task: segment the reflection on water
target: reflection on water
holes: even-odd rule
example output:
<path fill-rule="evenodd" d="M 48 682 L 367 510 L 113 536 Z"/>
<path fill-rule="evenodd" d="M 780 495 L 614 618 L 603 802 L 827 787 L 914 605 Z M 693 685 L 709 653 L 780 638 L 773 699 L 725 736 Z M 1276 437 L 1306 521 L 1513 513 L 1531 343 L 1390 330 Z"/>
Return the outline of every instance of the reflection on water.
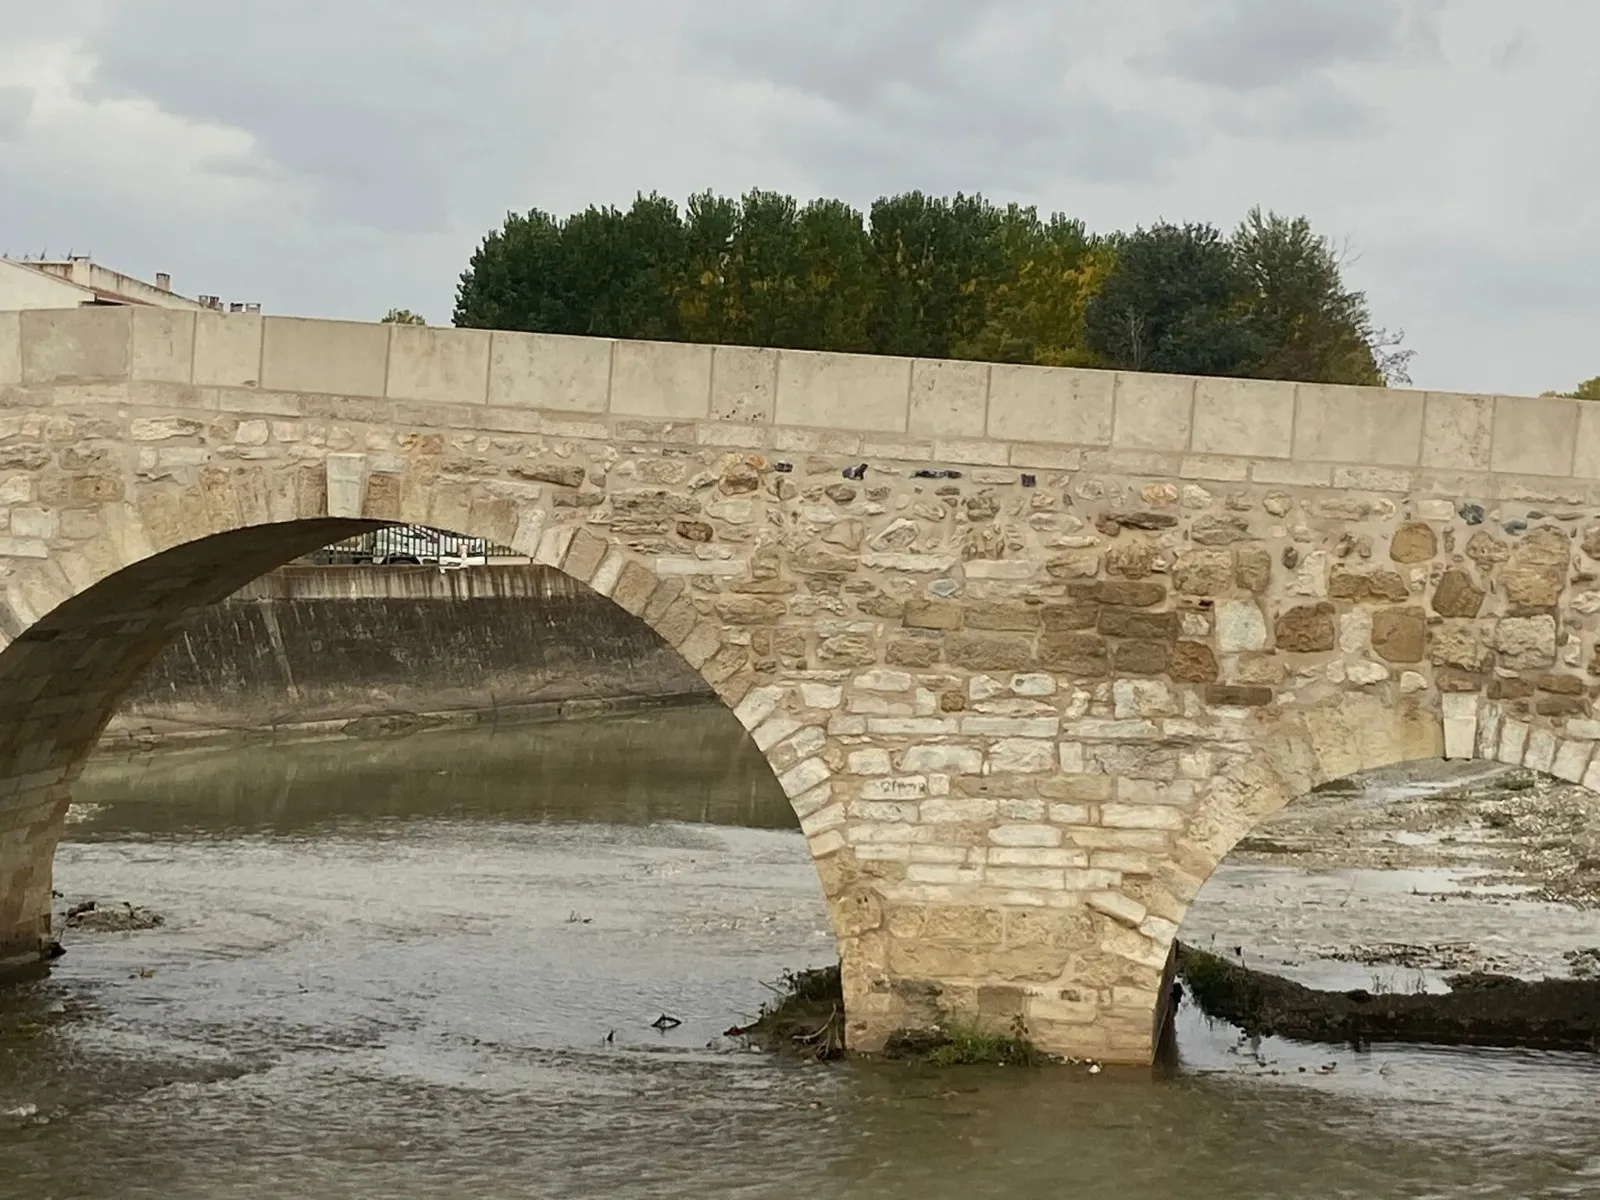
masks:
<path fill-rule="evenodd" d="M 51 979 L 0 996 L 0 1197 L 795 1197 L 1274 1197 L 1572 1197 L 1600 1194 L 1600 1126 L 1590 1061 L 1558 1056 L 1384 1050 L 1317 1074 L 1331 1054 L 1283 1046 L 1251 1046 L 1185 1012 L 1180 1030 L 1186 1067 L 1170 1080 L 1140 1070 L 1084 1075 L 977 1069 L 945 1074 L 859 1064 L 808 1069 L 739 1050 L 718 1035 L 764 999 L 760 980 L 834 955 L 813 869 L 781 795 L 727 713 L 714 710 L 487 734 L 432 734 L 391 743 L 280 748 L 98 768 L 79 793 L 91 805 L 61 851 L 57 884 L 71 895 L 133 900 L 168 915 L 157 932 L 75 937 Z M 684 1022 L 663 1035 L 649 1026 L 664 1011 Z"/>

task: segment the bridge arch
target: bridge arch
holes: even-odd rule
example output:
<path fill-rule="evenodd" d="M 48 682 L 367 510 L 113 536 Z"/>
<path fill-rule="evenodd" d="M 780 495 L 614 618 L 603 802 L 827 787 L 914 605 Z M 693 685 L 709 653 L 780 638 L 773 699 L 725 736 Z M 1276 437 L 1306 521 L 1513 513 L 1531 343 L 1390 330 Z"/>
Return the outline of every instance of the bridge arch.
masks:
<path fill-rule="evenodd" d="M 362 480 L 358 516 L 330 516 L 326 480 L 338 480 L 332 469 L 294 465 L 207 472 L 199 488 L 177 490 L 156 481 L 99 510 L 100 528 L 69 563 L 47 562 L 13 572 L 0 618 L 10 636 L 0 653 L 0 928 L 0 963 L 34 960 L 50 936 L 51 864 L 76 778 L 124 693 L 196 610 L 222 600 L 256 578 L 313 550 L 388 525 L 451 522 L 453 532 L 498 542 L 561 570 L 639 619 L 676 650 L 743 722 L 805 826 L 828 801 L 827 778 L 843 759 L 825 735 L 830 711 L 806 705 L 814 691 L 785 678 L 769 637 L 753 631 L 749 611 L 696 596 L 692 562 L 666 576 L 605 527 L 554 526 L 537 490 L 515 490 L 516 499 L 483 484 L 399 473 L 387 492 L 385 481 Z M 810 837 L 831 919 L 842 939 L 852 932 L 852 879 L 835 861 L 844 841 L 826 820 Z M 763 686 L 750 694 L 758 670 Z"/>

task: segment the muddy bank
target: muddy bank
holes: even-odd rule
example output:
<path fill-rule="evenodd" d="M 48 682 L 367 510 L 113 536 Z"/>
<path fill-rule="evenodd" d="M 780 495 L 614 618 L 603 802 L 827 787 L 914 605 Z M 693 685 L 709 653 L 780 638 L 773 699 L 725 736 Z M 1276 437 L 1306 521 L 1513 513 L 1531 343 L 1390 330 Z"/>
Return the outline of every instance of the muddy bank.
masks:
<path fill-rule="evenodd" d="M 1360 1047 L 1373 1042 L 1406 1042 L 1438 1045 L 1600 1051 L 1600 981 L 1589 979 L 1551 979 L 1531 981 L 1479 972 L 1448 976 L 1449 993 L 1377 993 L 1359 988 L 1341 992 L 1312 988 L 1179 943 L 1177 955 L 1177 972 L 1196 1004 L 1207 1016 L 1233 1024 L 1247 1034 Z"/>
<path fill-rule="evenodd" d="M 1514 890 L 1523 897 L 1588 909 L 1600 909 L 1600 800 L 1584 788 L 1521 768 L 1478 762 L 1449 763 L 1431 760 L 1337 781 L 1296 800 L 1240 842 L 1228 861 L 1291 864 L 1304 869 L 1414 870 L 1440 868 L 1470 871 L 1474 885 Z"/>

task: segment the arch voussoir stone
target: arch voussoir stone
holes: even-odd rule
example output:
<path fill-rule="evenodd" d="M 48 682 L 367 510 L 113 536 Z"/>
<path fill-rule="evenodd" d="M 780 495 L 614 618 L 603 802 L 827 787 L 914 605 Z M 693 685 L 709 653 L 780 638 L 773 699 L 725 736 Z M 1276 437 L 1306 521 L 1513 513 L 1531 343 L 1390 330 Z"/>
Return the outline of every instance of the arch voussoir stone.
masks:
<path fill-rule="evenodd" d="M 658 631 L 733 709 L 791 801 L 819 875 L 840 950 L 849 1043 L 872 1050 L 898 1028 L 959 1019 L 1004 1029 L 1020 1018 L 1045 1049 L 1121 1061 L 1148 1061 L 1160 1027 L 1169 953 L 1186 908 L 1223 855 L 1258 821 L 1320 782 L 1410 758 L 1477 756 L 1599 786 L 1600 428 L 1576 402 L 878 358 L 174 312 L 174 344 L 195 348 L 151 377 L 126 311 L 26 312 L 0 329 L 0 460 L 0 960 L 36 955 L 48 928 L 50 860 L 76 773 L 124 689 L 188 613 L 302 551 L 387 523 L 418 523 L 494 540 L 575 577 Z"/>

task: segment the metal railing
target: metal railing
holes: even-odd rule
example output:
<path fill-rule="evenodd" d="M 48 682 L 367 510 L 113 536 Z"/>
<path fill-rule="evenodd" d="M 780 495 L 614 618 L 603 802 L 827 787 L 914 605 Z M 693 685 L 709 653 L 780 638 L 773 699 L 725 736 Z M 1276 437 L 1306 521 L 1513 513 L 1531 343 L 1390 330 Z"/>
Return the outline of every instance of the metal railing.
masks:
<path fill-rule="evenodd" d="M 481 539 L 420 526 L 399 525 L 386 527 L 335 543 L 307 555 L 304 561 L 327 565 L 408 565 L 421 564 L 454 567 L 481 565 L 493 558 L 518 557 L 516 550 Z"/>

